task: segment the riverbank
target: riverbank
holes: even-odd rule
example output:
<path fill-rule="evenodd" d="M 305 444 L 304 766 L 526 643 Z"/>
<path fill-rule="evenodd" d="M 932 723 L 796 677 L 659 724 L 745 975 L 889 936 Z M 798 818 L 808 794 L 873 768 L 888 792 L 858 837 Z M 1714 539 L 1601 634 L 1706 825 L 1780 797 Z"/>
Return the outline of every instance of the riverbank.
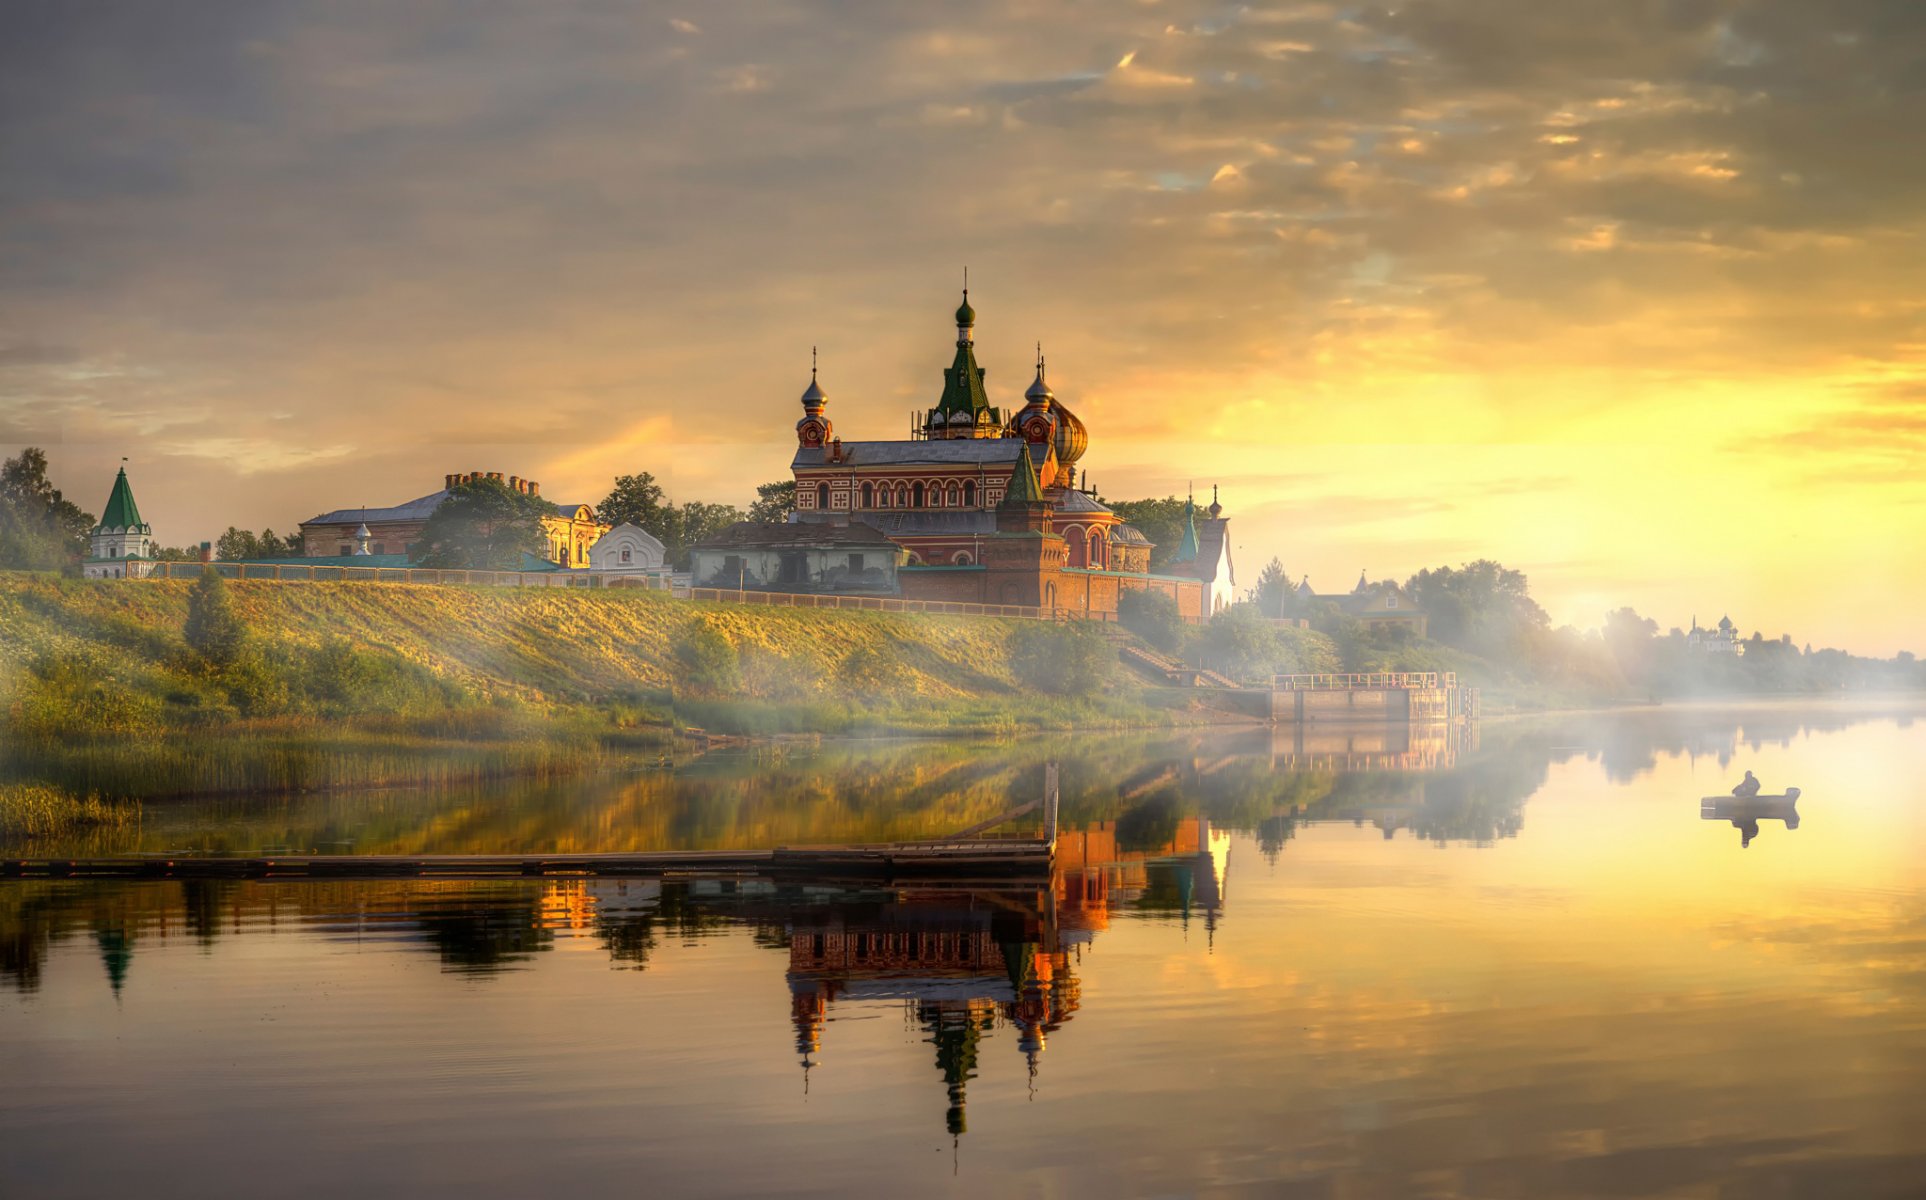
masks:
<path fill-rule="evenodd" d="M 87 581 L 0 574 L 0 779 L 56 785 L 71 796 L 158 797 L 213 793 L 286 792 L 576 774 L 631 757 L 669 754 L 682 743 L 789 735 L 1006 735 L 1021 732 L 1162 727 L 1227 720 L 1189 690 L 1148 686 L 1116 666 L 1098 670 L 1088 652 L 1112 656 L 1120 631 L 1077 630 L 1031 621 L 858 612 L 758 609 L 678 601 L 654 592 L 383 587 L 363 584 L 228 583 L 223 591 L 244 636 L 240 651 L 217 663 L 185 640 L 191 583 Z"/>

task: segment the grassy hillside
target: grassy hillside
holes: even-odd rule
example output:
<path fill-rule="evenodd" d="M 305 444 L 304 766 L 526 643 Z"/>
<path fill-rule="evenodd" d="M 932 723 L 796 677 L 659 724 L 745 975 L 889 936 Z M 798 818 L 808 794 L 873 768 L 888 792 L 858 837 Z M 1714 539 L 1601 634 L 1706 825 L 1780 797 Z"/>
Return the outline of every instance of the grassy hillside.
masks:
<path fill-rule="evenodd" d="M 675 686 L 680 672 L 675 645 L 696 623 L 726 638 L 742 656 L 743 691 L 752 696 L 787 698 L 836 692 L 838 673 L 861 651 L 858 668 L 879 675 L 873 686 L 894 696 L 965 697 L 1012 691 L 1007 649 L 1009 621 L 855 612 L 765 609 L 685 602 L 638 590 L 560 590 L 240 582 L 229 584 L 236 608 L 249 626 L 257 650 L 271 659 L 340 645 L 394 656 L 482 696 L 571 703 Z M 53 651 L 99 659 L 132 679 L 166 667 L 188 653 L 180 633 L 187 611 L 188 582 L 79 581 L 40 576 L 0 575 L 0 687 L 11 691 L 30 662 Z"/>

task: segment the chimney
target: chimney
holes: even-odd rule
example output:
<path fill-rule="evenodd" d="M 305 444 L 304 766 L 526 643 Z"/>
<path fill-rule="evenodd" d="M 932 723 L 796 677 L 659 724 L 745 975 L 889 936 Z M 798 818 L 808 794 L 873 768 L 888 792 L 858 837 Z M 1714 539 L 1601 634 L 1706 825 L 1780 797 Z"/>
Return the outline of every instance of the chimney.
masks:
<path fill-rule="evenodd" d="M 200 562 L 204 564 L 211 564 L 214 560 L 214 551 L 212 542 L 207 541 L 203 541 L 200 546 Z"/>
<path fill-rule="evenodd" d="M 451 490 L 456 486 L 459 480 L 459 475 L 452 473 L 444 475 L 444 489 Z"/>
<path fill-rule="evenodd" d="M 524 481 L 518 476 L 509 476 L 509 486 L 511 490 L 517 493 L 521 493 L 525 491 Z"/>
<path fill-rule="evenodd" d="M 503 474 L 499 472 L 489 472 L 487 478 L 492 481 L 499 482 L 503 482 Z"/>
<path fill-rule="evenodd" d="M 531 496 L 540 497 L 539 484 L 532 480 L 526 482 L 527 494 Z"/>

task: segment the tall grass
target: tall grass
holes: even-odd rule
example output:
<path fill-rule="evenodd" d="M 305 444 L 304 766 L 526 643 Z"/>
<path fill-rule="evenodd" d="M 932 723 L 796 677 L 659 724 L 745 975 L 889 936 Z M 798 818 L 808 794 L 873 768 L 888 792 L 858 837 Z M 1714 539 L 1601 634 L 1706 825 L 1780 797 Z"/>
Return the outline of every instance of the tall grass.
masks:
<path fill-rule="evenodd" d="M 43 783 L 21 784 L 0 784 L 0 837 L 11 839 L 30 839 L 70 834 L 83 829 L 98 827 L 117 829 L 139 825 L 141 812 L 140 803 L 131 801 L 106 801 L 93 794 L 77 795 Z"/>

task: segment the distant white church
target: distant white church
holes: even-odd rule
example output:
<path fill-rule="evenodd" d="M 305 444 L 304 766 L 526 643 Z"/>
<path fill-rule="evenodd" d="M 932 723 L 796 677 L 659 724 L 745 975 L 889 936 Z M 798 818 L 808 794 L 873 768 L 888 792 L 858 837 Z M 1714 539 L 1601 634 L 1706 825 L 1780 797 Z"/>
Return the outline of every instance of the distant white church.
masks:
<path fill-rule="evenodd" d="M 90 532 L 89 555 L 82 563 L 82 573 L 85 578 L 139 578 L 147 576 L 154 570 L 153 541 L 150 526 L 142 521 L 123 465 L 119 472 L 99 522 Z"/>
<path fill-rule="evenodd" d="M 1728 617 L 1722 617 L 1717 627 L 1712 629 L 1701 629 L 1694 618 L 1692 628 L 1685 638 L 1689 648 L 1710 654 L 1726 654 L 1741 656 L 1744 652 L 1744 646 L 1737 634 L 1736 628 Z"/>

